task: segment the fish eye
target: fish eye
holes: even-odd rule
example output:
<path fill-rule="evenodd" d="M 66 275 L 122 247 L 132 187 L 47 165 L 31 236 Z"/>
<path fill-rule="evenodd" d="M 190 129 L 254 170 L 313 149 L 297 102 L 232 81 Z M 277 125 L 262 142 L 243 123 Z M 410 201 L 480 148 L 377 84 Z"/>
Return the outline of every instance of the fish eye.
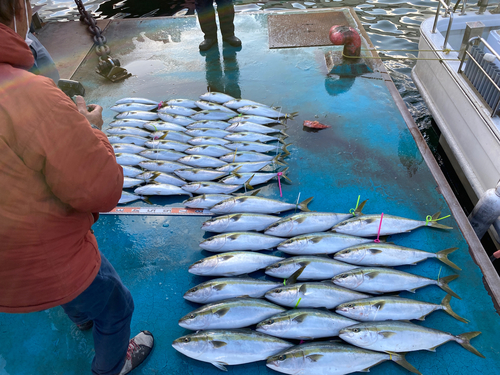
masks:
<path fill-rule="evenodd" d="M 186 343 L 191 341 L 191 338 L 187 337 L 185 337 L 184 339 L 184 343 L 185 341 Z"/>
<path fill-rule="evenodd" d="M 275 320 L 271 319 L 269 320 L 268 320 L 266 324 L 272 324 L 275 322 L 273 321 Z"/>
<path fill-rule="evenodd" d="M 196 314 L 190 314 L 189 317 L 190 319 L 194 319 L 196 316 Z"/>
<path fill-rule="evenodd" d="M 195 292 L 199 289 L 196 287 L 195 287 L 191 289 L 191 292 Z"/>
<path fill-rule="evenodd" d="M 356 333 L 358 333 L 360 330 L 358 328 L 354 328 L 352 331 Z"/>
<path fill-rule="evenodd" d="M 278 268 L 282 266 L 280 265 L 282 264 L 278 263 L 274 265 L 273 268 Z"/>
<path fill-rule="evenodd" d="M 354 304 L 349 304 L 346 306 L 351 308 L 355 306 Z"/>
<path fill-rule="evenodd" d="M 279 361 L 284 361 L 286 359 L 286 355 L 280 355 L 278 358 Z"/>
<path fill-rule="evenodd" d="M 340 278 L 347 278 L 347 274 L 343 274 L 338 277 Z"/>
<path fill-rule="evenodd" d="M 277 293 L 281 293 L 282 291 L 282 289 L 278 289 L 274 292 Z"/>
<path fill-rule="evenodd" d="M 344 253 L 350 253 L 351 250 L 345 250 Z"/>

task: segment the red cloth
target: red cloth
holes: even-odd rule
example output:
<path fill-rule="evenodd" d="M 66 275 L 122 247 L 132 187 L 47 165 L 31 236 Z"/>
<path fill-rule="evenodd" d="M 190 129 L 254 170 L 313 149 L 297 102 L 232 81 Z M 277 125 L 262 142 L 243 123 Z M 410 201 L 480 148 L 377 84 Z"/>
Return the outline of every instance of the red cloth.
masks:
<path fill-rule="evenodd" d="M 38 311 L 68 302 L 75 298 L 91 284 L 100 267 L 100 257 L 96 240 L 90 229 L 95 219 L 91 212 L 108 211 L 115 207 L 120 198 L 123 184 L 123 170 L 116 162 L 113 149 L 103 132 L 91 128 L 85 117 L 78 112 L 74 103 L 47 78 L 33 75 L 25 70 L 33 65 L 33 56 L 28 46 L 18 35 L 4 25 L 0 24 L 0 185 L 2 189 L 0 196 L 0 312 L 16 313 Z"/>

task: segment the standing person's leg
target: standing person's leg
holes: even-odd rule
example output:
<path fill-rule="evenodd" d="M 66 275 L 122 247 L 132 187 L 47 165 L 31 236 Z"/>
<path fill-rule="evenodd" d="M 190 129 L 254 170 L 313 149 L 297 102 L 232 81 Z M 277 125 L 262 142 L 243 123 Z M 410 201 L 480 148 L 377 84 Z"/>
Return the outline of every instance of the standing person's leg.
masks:
<path fill-rule="evenodd" d="M 211 48 L 215 44 L 217 43 L 217 27 L 215 17 L 215 10 L 213 6 L 213 0 L 195 0 L 195 6 L 199 23 L 202 30 L 204 34 L 204 40 L 199 46 L 200 50 L 205 51 Z"/>
<path fill-rule="evenodd" d="M 101 253 L 101 267 L 94 281 L 85 291 L 72 301 L 62 306 L 64 310 L 71 314 L 76 311 L 94 321 L 93 335 L 94 339 L 95 356 L 92 363 L 92 373 L 96 375 L 115 375 L 120 373 L 124 374 L 138 366 L 147 357 L 153 345 L 153 339 L 151 334 L 145 331 L 129 341 L 130 335 L 130 323 L 134 309 L 134 305 L 131 294 L 121 281 L 113 267 Z M 126 368 L 127 372 L 120 372 Z"/>
<path fill-rule="evenodd" d="M 223 37 L 223 41 L 229 43 L 232 47 L 237 47 L 241 46 L 241 40 L 234 35 L 234 14 L 235 14 L 233 2 L 232 0 L 216 0 L 217 6 L 217 10 L 221 32 Z"/>

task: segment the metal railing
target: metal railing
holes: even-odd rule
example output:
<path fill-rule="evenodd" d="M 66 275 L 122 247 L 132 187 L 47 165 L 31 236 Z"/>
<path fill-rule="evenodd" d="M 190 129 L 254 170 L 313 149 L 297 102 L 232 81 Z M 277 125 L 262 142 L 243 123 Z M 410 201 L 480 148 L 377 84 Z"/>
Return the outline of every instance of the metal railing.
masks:
<path fill-rule="evenodd" d="M 443 48 L 446 48 L 447 43 L 453 20 L 454 11 L 455 10 L 451 8 L 450 4 L 450 0 L 447 0 L 447 2 L 442 1 L 444 0 L 439 0 L 435 18 L 432 30 L 432 33 L 435 34 L 439 15 L 441 8 L 441 4 L 445 10 L 445 14 L 442 16 L 446 18 L 449 14 L 450 18 L 445 37 Z"/>
<path fill-rule="evenodd" d="M 473 62 L 476 66 L 484 75 L 489 81 L 499 94 L 498 98 L 496 99 L 494 104 L 490 106 L 492 108 L 491 117 L 494 117 L 499 108 L 500 102 L 500 88 L 490 76 L 483 68 L 480 64 L 469 51 L 469 47 L 476 41 L 481 41 L 484 45 L 490 52 L 493 55 L 500 61 L 500 55 L 481 37 L 474 37 L 469 40 L 467 49 L 464 54 L 462 58 L 458 70 L 458 74 L 462 73 L 462 67 L 465 61 L 466 56 L 470 57 L 469 58 L 469 62 Z"/>

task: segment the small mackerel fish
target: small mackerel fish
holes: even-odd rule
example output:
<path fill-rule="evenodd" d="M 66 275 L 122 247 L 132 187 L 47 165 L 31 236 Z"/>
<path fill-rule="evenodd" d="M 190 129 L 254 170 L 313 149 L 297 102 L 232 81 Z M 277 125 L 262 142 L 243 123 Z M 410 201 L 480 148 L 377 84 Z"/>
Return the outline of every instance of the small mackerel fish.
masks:
<path fill-rule="evenodd" d="M 234 197 L 221 202 L 213 206 L 210 210 L 216 214 L 239 213 L 257 213 L 270 214 L 277 213 L 297 208 L 303 211 L 309 211 L 307 205 L 312 201 L 313 197 L 309 198 L 298 204 L 293 204 L 271 199 L 252 196 L 245 196 L 243 197 Z"/>
<path fill-rule="evenodd" d="M 172 114 L 174 115 L 189 116 L 193 115 L 198 112 L 197 111 L 187 107 L 182 106 L 170 105 L 166 105 L 162 106 L 158 111 L 158 113 Z"/>
<path fill-rule="evenodd" d="M 149 140 L 145 143 L 146 147 L 154 149 L 168 149 L 180 152 L 184 152 L 189 149 L 191 145 L 181 142 L 172 140 L 165 140 L 159 139 L 157 140 Z"/>
<path fill-rule="evenodd" d="M 169 184 L 177 186 L 181 186 L 187 183 L 186 181 L 176 176 L 170 174 L 159 172 L 144 172 L 136 176 L 137 179 L 141 179 L 148 182 L 155 182 L 163 184 Z"/>
<path fill-rule="evenodd" d="M 205 128 L 198 128 L 186 129 L 185 133 L 193 137 L 200 137 L 204 136 L 213 137 L 223 138 L 231 134 L 231 133 L 222 129 L 208 128 L 209 127 Z"/>
<path fill-rule="evenodd" d="M 124 204 L 139 200 L 143 200 L 149 203 L 149 202 L 146 197 L 141 196 L 130 193 L 123 191 L 120 199 L 118 203 L 120 204 Z"/>
<path fill-rule="evenodd" d="M 162 121 L 149 121 L 151 122 L 146 122 L 143 124 L 143 128 L 148 130 L 151 131 L 179 131 L 181 132 L 186 130 L 183 126 L 168 122 Z"/>
<path fill-rule="evenodd" d="M 115 152 L 115 154 L 119 153 L 136 154 L 141 152 L 142 151 L 146 150 L 146 148 L 145 147 L 132 144 L 122 143 L 113 143 L 112 146 Z M 146 157 L 148 156 L 142 155 Z"/>
<path fill-rule="evenodd" d="M 430 285 L 436 285 L 456 298 L 461 299 L 458 295 L 449 288 L 448 283 L 458 278 L 458 275 L 452 275 L 440 278 L 436 280 L 388 268 L 380 267 L 365 267 L 351 270 L 336 276 L 331 280 L 335 284 L 350 289 L 373 294 L 380 294 L 406 290 L 414 293 L 416 289 Z"/>
<path fill-rule="evenodd" d="M 171 99 L 173 100 L 168 100 L 166 103 L 167 105 L 180 106 L 193 109 L 197 108 L 197 106 L 195 100 L 185 99 Z"/>
<path fill-rule="evenodd" d="M 223 166 L 217 168 L 218 171 L 227 172 L 225 173 L 238 172 L 245 173 L 256 172 L 271 164 L 282 166 L 286 165 L 279 161 L 279 157 L 278 156 L 273 159 L 269 161 L 247 162 L 241 162 L 229 163 Z"/>
<path fill-rule="evenodd" d="M 224 93 L 216 92 L 207 92 L 207 93 L 200 95 L 199 98 L 206 101 L 211 102 L 222 104 L 231 101 L 236 99 L 232 97 L 231 96 Z"/>
<path fill-rule="evenodd" d="M 358 323 L 357 321 L 336 314 L 332 312 L 315 309 L 293 309 L 291 310 L 278 313 L 259 323 L 256 327 L 256 331 L 285 339 L 306 340 L 312 340 L 318 338 L 322 338 L 338 336 L 340 330 Z"/>
<path fill-rule="evenodd" d="M 189 267 L 189 272 L 193 274 L 204 276 L 238 276 L 253 272 L 264 268 L 269 265 L 284 259 L 284 258 L 271 255 L 263 254 L 257 252 L 239 251 L 218 254 L 202 259 L 196 262 Z"/>
<path fill-rule="evenodd" d="M 147 161 L 143 161 L 138 164 L 140 167 L 150 171 L 156 171 L 166 173 L 171 173 L 178 169 L 185 169 L 190 167 L 183 164 L 172 161 L 162 160 L 151 160 Z"/>
<path fill-rule="evenodd" d="M 454 269 L 461 270 L 458 266 L 449 260 L 447 256 L 458 249 L 456 247 L 443 250 L 436 253 L 432 253 L 420 250 L 400 246 L 388 243 L 374 243 L 355 246 L 342 250 L 334 255 L 335 259 L 348 263 L 363 266 L 385 266 L 389 267 L 407 265 L 413 265 L 430 258 L 435 258 Z"/>
<path fill-rule="evenodd" d="M 157 131 L 149 134 L 149 137 L 153 139 L 170 140 L 177 141 L 185 143 L 188 143 L 192 138 L 193 137 L 186 135 L 183 131 L 179 131 L 170 130 L 166 131 Z"/>
<path fill-rule="evenodd" d="M 234 329 L 247 327 L 255 324 L 274 315 L 286 311 L 284 308 L 262 299 L 246 298 L 233 298 L 205 305 L 187 314 L 179 320 L 179 325 L 184 328 L 192 330 L 221 329 Z"/>
<path fill-rule="evenodd" d="M 225 111 L 217 110 L 202 110 L 190 116 L 190 118 L 196 121 L 207 120 L 209 120 L 224 121 L 234 117 L 235 116 L 233 113 L 229 113 Z"/>
<path fill-rule="evenodd" d="M 118 119 L 120 120 L 115 120 L 110 123 L 109 122 L 109 127 L 130 127 L 143 128 L 148 129 L 144 126 L 151 121 L 135 119 Z"/>
<path fill-rule="evenodd" d="M 229 123 L 242 122 L 251 122 L 256 124 L 265 125 L 277 123 L 280 123 L 280 121 L 276 119 L 263 116 L 249 115 L 243 115 L 243 117 L 240 113 L 240 115 L 232 118 L 228 120 Z"/>
<path fill-rule="evenodd" d="M 285 349 L 293 346 L 293 344 L 281 339 L 247 329 L 235 329 L 231 330 L 212 330 L 202 331 L 178 338 L 173 342 L 172 346 L 178 351 L 187 356 L 200 361 L 207 362 L 212 364 L 221 370 L 227 371 L 225 366 L 249 363 L 264 360 L 273 355 Z"/>
<path fill-rule="evenodd" d="M 201 136 L 199 137 L 194 137 L 190 139 L 187 143 L 191 144 L 192 145 L 225 145 L 231 142 L 222 138 L 205 136 Z"/>
<path fill-rule="evenodd" d="M 223 194 L 201 194 L 203 195 L 198 195 L 194 197 L 190 198 L 182 203 L 187 207 L 193 208 L 208 209 L 212 207 L 216 204 L 224 200 L 234 197 L 233 195 Z M 249 193 L 252 195 L 256 195 L 260 190 L 258 189 Z"/>
<path fill-rule="evenodd" d="M 333 254 L 348 247 L 366 243 L 373 243 L 373 240 L 365 238 L 329 232 L 319 232 L 296 236 L 284 241 L 279 245 L 278 250 L 293 255 L 308 255 Z"/>
<path fill-rule="evenodd" d="M 125 112 L 121 112 L 114 117 L 117 119 L 134 119 L 150 121 L 159 119 L 159 115 L 156 112 L 142 111 L 129 111 Z"/>
<path fill-rule="evenodd" d="M 202 182 L 192 182 L 182 186 L 183 189 L 192 193 L 199 194 L 230 194 L 238 190 L 244 186 L 242 185 L 229 185 L 221 183 L 214 182 L 208 181 Z"/>
<path fill-rule="evenodd" d="M 286 147 L 291 144 L 284 145 L 283 144 L 281 148 L 279 143 L 275 144 L 270 144 L 258 142 L 244 141 L 233 141 L 235 142 L 228 143 L 224 146 L 232 150 L 249 151 L 264 153 L 273 151 L 277 151 L 280 149 L 286 150 Z"/>
<path fill-rule="evenodd" d="M 141 184 L 144 183 L 144 180 L 128 177 L 124 177 L 123 189 L 124 188 L 131 188 Z"/>
<path fill-rule="evenodd" d="M 207 128 L 215 130 L 223 130 L 227 128 L 230 124 L 224 121 L 212 120 L 201 120 L 193 122 L 185 127 L 189 130 L 203 129 L 207 129 Z"/>
<path fill-rule="evenodd" d="M 167 149 L 147 149 L 140 152 L 139 155 L 143 156 L 152 160 L 175 161 L 187 155 L 178 151 Z"/>
<path fill-rule="evenodd" d="M 124 165 L 132 166 L 139 165 L 140 162 L 147 162 L 151 160 L 151 159 L 141 156 L 137 154 L 119 153 L 115 154 L 117 164 Z"/>
<path fill-rule="evenodd" d="M 120 99 L 114 103 L 117 105 L 119 104 L 134 103 L 149 104 L 154 105 L 157 107 L 159 103 L 156 101 L 145 98 L 129 97 L 124 98 Z"/>
<path fill-rule="evenodd" d="M 326 231 L 338 223 L 354 216 L 352 214 L 311 212 L 309 213 L 300 213 L 284 218 L 268 227 L 264 233 L 267 234 L 282 237 L 292 237 L 304 234 Z M 358 208 L 354 213 L 356 216 L 360 214 L 366 202 L 366 200 L 360 204 Z"/>
<path fill-rule="evenodd" d="M 150 184 L 134 189 L 134 193 L 138 195 L 160 195 L 164 196 L 169 195 L 187 195 L 192 196 L 192 194 L 175 185 L 155 183 L 154 184 Z"/>
<path fill-rule="evenodd" d="M 448 294 L 442 301 L 441 304 L 436 304 L 398 297 L 375 297 L 359 300 L 352 301 L 339 305 L 334 309 L 337 313 L 349 318 L 364 322 L 394 320 L 424 320 L 426 316 L 435 311 L 442 310 L 461 322 L 467 323 L 468 321 L 458 315 L 451 309 L 450 302 L 452 296 Z"/>
<path fill-rule="evenodd" d="M 389 352 L 406 352 L 422 350 L 434 351 L 437 347 L 450 341 L 455 341 L 469 351 L 483 358 L 486 358 L 470 344 L 470 340 L 482 332 L 469 332 L 457 336 L 441 331 L 417 325 L 409 322 L 395 321 L 362 323 L 342 329 L 339 335 L 341 339 L 349 343 L 366 349 Z"/>
<path fill-rule="evenodd" d="M 281 172 L 253 172 L 237 173 L 233 171 L 230 175 L 221 179 L 220 182 L 228 184 L 243 184 L 247 182 L 251 179 L 252 186 L 262 184 L 267 182 L 273 178 L 280 176 L 290 181 L 286 174 L 288 171 L 288 166 L 279 175 L 277 174 Z M 264 230 L 265 228 L 261 229 Z"/>
<path fill-rule="evenodd" d="M 267 360 L 266 366 L 278 372 L 293 375 L 342 375 L 357 372 L 368 372 L 370 368 L 386 361 L 392 361 L 411 372 L 421 375 L 419 371 L 406 361 L 405 354 L 399 353 L 384 353 L 363 349 L 342 343 L 327 341 L 322 341 L 298 345 L 271 356 Z"/>
<path fill-rule="evenodd" d="M 185 155 L 187 156 L 180 157 L 177 161 L 184 164 L 194 167 L 199 168 L 213 168 L 220 167 L 227 164 L 227 163 L 216 158 L 210 156 L 200 155 Z"/>
<path fill-rule="evenodd" d="M 221 160 L 228 163 L 241 162 L 249 162 L 266 161 L 271 161 L 277 156 L 273 155 L 268 155 L 260 153 L 253 152 L 247 151 L 238 151 L 236 152 L 232 152 L 224 155 L 219 158 Z"/>
<path fill-rule="evenodd" d="M 197 107 L 203 110 L 218 110 L 226 112 L 233 114 L 233 116 L 237 116 L 239 114 L 238 113 L 227 107 L 220 104 L 215 103 L 202 100 L 198 100 L 200 101 L 196 101 L 196 103 Z"/>
<path fill-rule="evenodd" d="M 293 119 L 299 112 L 290 113 L 292 114 L 287 114 L 267 106 L 255 105 L 247 105 L 237 109 L 238 112 L 246 115 L 250 115 L 261 116 L 276 119 L 282 119 L 280 118 L 286 119 L 288 118 Z"/>
<path fill-rule="evenodd" d="M 388 215 L 384 214 L 381 222 L 381 215 L 364 215 L 360 217 L 352 218 L 342 222 L 334 226 L 330 231 L 363 237 L 376 237 L 377 235 L 384 236 L 411 231 L 424 226 L 428 226 L 434 228 L 449 230 L 454 228 L 440 224 L 436 220 L 439 218 L 440 212 L 434 215 L 430 221 L 419 221 L 396 216 Z"/>
<path fill-rule="evenodd" d="M 234 99 L 224 103 L 224 107 L 225 106 L 231 109 L 236 110 L 244 106 L 253 105 L 254 105 L 272 108 L 268 106 L 257 102 L 246 99 Z"/>
<path fill-rule="evenodd" d="M 228 126 L 224 130 L 231 132 L 252 132 L 265 134 L 280 133 L 287 136 L 283 131 L 278 129 L 260 124 L 255 123 L 248 121 L 236 121 L 238 122 L 233 122 Z"/>
<path fill-rule="evenodd" d="M 143 137 L 148 137 L 150 134 L 150 132 L 136 127 L 128 127 L 125 126 L 121 127 L 112 127 L 107 130 L 107 133 L 115 135 L 124 134 L 131 135 L 135 135 Z"/>
<path fill-rule="evenodd" d="M 174 171 L 176 175 L 188 181 L 211 181 L 219 178 L 226 175 L 228 173 L 216 171 L 217 170 L 209 169 L 196 168 L 188 167 L 188 169 L 178 169 Z"/>
<path fill-rule="evenodd" d="M 200 247 L 208 251 L 215 252 L 236 251 L 234 250 L 242 251 L 247 250 L 251 251 L 271 249 L 277 246 L 282 240 L 282 238 L 267 235 L 255 232 L 231 232 L 221 234 L 208 238 L 200 243 Z"/>
<path fill-rule="evenodd" d="M 148 138 L 132 135 L 109 135 L 108 139 L 110 143 L 121 143 L 134 144 L 140 146 L 144 146 L 149 140 Z"/>
<path fill-rule="evenodd" d="M 305 267 L 302 273 L 298 276 L 298 280 L 328 280 L 341 273 L 357 268 L 357 266 L 337 261 L 326 256 L 309 256 L 298 256 L 280 260 L 277 262 L 268 266 L 265 271 L 266 274 L 273 277 L 286 279 L 301 268 Z"/>
<path fill-rule="evenodd" d="M 161 120 L 183 126 L 187 126 L 191 124 L 196 121 L 189 117 L 180 115 L 164 113 L 158 112 L 158 115 Z"/>
<path fill-rule="evenodd" d="M 123 104 L 118 104 L 109 108 L 112 110 L 119 113 L 131 111 L 150 111 L 158 107 L 154 104 L 131 103 L 125 103 Z"/>
<path fill-rule="evenodd" d="M 228 134 L 223 137 L 223 138 L 232 142 L 242 142 L 246 141 L 255 142 L 261 142 L 263 143 L 273 141 L 280 141 L 282 138 L 277 137 L 259 133 L 255 132 L 239 132 L 233 133 L 227 132 Z"/>
<path fill-rule="evenodd" d="M 124 176 L 127 177 L 135 177 L 143 173 L 143 170 L 134 167 L 128 166 L 122 166 Z"/>
<path fill-rule="evenodd" d="M 182 150 L 188 154 L 195 155 L 202 155 L 215 157 L 219 157 L 228 154 L 231 150 L 223 146 L 219 145 L 198 145 L 196 146 L 188 145 L 188 148 Z"/>
<path fill-rule="evenodd" d="M 201 229 L 207 231 L 221 233 L 227 232 L 248 231 L 261 231 L 271 224 L 281 219 L 280 217 L 264 214 L 242 213 L 237 213 L 235 214 L 230 214 L 216 217 L 208 220 L 203 223 Z"/>

